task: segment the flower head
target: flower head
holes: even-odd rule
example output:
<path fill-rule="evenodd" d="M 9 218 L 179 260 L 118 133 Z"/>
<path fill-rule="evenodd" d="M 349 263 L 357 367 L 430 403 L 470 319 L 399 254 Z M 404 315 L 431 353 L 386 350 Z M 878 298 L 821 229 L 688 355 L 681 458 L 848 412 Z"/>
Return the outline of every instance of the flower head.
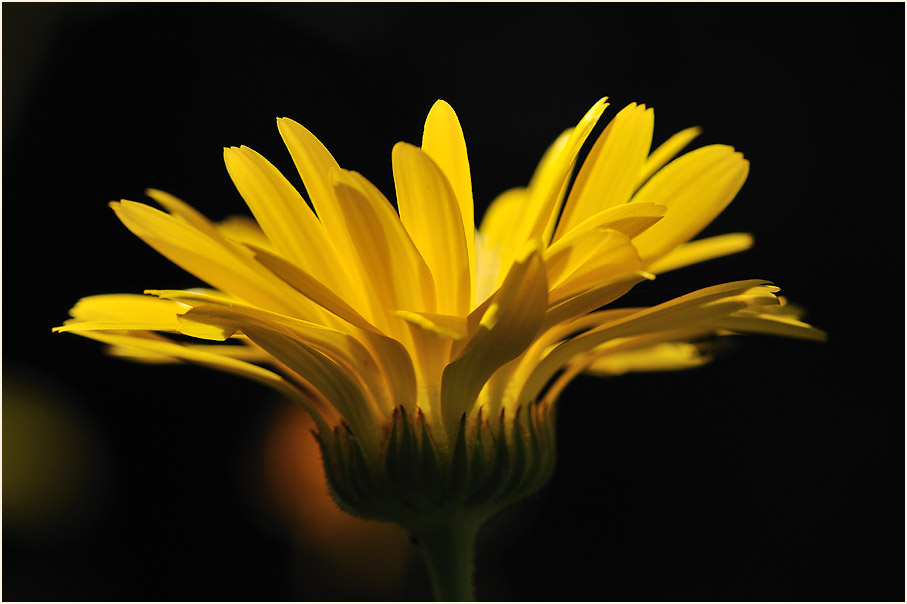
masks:
<path fill-rule="evenodd" d="M 690 241 L 731 202 L 748 175 L 748 162 L 730 146 L 710 145 L 676 157 L 698 134 L 696 127 L 680 132 L 652 152 L 653 110 L 634 103 L 621 110 L 603 130 L 573 180 L 578 153 L 608 104 L 602 99 L 548 148 L 528 186 L 505 191 L 493 203 L 476 229 L 469 164 L 460 123 L 450 105 L 438 100 L 427 117 L 421 147 L 398 142 L 392 153 L 397 208 L 361 174 L 341 168 L 320 141 L 296 121 L 279 118 L 277 126 L 295 163 L 310 203 L 271 163 L 248 147 L 224 149 L 227 170 L 255 218 L 213 223 L 180 200 L 158 190 L 147 193 L 167 211 L 125 200 L 111 204 L 126 228 L 213 289 L 149 290 L 143 295 L 99 295 L 79 300 L 61 331 L 70 331 L 110 344 L 112 353 L 146 362 L 189 361 L 258 380 L 297 400 L 314 418 L 328 478 L 338 503 L 353 513 L 413 526 L 436 513 L 464 512 L 482 518 L 543 485 L 554 464 L 553 408 L 558 394 L 571 379 L 585 371 L 605 375 L 696 366 L 709 359 L 702 340 L 745 331 L 820 340 L 822 332 L 804 323 L 767 280 L 751 280 L 715 285 L 648 308 L 621 308 L 614 304 L 627 290 L 659 273 L 749 248 L 753 239 L 743 233 Z"/>

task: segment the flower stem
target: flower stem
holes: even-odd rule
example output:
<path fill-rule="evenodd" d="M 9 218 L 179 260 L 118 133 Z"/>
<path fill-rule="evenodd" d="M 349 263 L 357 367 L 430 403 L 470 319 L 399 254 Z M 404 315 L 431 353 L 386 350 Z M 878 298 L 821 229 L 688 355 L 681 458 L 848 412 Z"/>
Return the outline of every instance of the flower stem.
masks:
<path fill-rule="evenodd" d="M 469 517 L 455 516 L 445 516 L 420 524 L 412 529 L 418 543 L 424 554 L 436 601 L 474 602 L 473 576 L 476 539 L 481 522 Z"/>

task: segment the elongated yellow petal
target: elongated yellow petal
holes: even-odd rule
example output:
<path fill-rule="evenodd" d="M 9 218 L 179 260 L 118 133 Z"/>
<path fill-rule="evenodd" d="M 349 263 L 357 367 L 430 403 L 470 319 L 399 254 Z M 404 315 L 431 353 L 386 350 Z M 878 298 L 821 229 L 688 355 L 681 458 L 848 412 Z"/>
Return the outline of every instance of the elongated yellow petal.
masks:
<path fill-rule="evenodd" d="M 654 124 L 654 112 L 633 102 L 617 114 L 596 142 L 579 172 L 565 206 L 554 237 L 555 241 L 582 221 L 606 208 L 627 203 L 635 189 L 650 149 Z"/>
<path fill-rule="evenodd" d="M 381 367 L 396 404 L 414 410 L 416 391 L 414 370 L 406 349 L 396 340 L 386 337 L 371 323 L 328 288 L 294 265 L 262 249 L 255 249 L 255 258 L 292 287 L 334 315 L 363 330 L 362 337 Z"/>
<path fill-rule="evenodd" d="M 224 160 L 229 173 L 236 187 L 248 205 L 267 238 L 273 245 L 280 255 L 292 261 L 336 291 L 341 292 L 349 299 L 355 295 L 349 286 L 344 264 L 340 262 L 336 252 L 322 225 L 298 192 L 277 169 L 263 157 L 248 147 L 224 148 Z"/>
<path fill-rule="evenodd" d="M 171 213 L 166 218 L 187 225 L 188 231 L 177 229 L 177 233 L 193 233 L 189 241 L 204 240 L 205 244 L 197 249 L 215 255 L 226 266 L 232 261 L 240 278 L 248 275 L 250 271 L 259 275 L 254 285 L 261 286 L 262 277 L 270 282 L 262 288 L 266 291 L 270 289 L 276 298 L 289 302 L 290 307 L 302 307 L 304 316 L 311 318 L 330 319 L 328 315 L 307 300 L 300 299 L 282 284 L 270 281 L 268 272 L 255 261 L 245 243 L 249 243 L 268 251 L 274 252 L 272 244 L 264 234 L 257 222 L 245 216 L 234 216 L 219 224 L 213 223 L 187 203 L 168 193 L 154 189 L 148 189 L 144 192 Z M 111 206 L 120 218 L 133 214 L 132 218 L 141 217 L 153 229 L 167 229 L 167 220 L 154 213 L 152 208 L 124 200 L 120 203 L 113 202 Z M 190 268 L 173 260 L 188 271 L 193 272 Z M 124 221 L 128 229 L 133 229 Z"/>
<path fill-rule="evenodd" d="M 574 236 L 566 243 L 562 243 L 564 239 L 558 241 L 559 245 L 549 247 L 543 255 L 549 289 L 558 286 L 565 278 L 571 274 L 581 265 L 587 261 L 598 246 L 604 234 L 598 230 L 590 230 Z"/>
<path fill-rule="evenodd" d="M 174 217 L 197 229 L 218 243 L 223 243 L 216 226 L 203 215 L 187 203 L 173 195 L 160 190 L 149 188 L 144 191 L 147 196 L 153 199 L 165 209 Z"/>
<path fill-rule="evenodd" d="M 355 263 L 356 251 L 348 233 L 343 214 L 334 191 L 332 175 L 340 166 L 326 148 L 311 132 L 291 119 L 281 117 L 278 121 L 278 129 L 293 159 L 316 213 L 337 253 L 341 263 Z M 361 291 L 359 298 L 363 301 L 367 296 L 367 292 Z"/>
<path fill-rule="evenodd" d="M 246 318 L 243 322 L 243 332 L 254 342 L 273 356 L 284 365 L 317 389 L 334 407 L 349 424 L 365 449 L 375 450 L 377 436 L 381 425 L 379 412 L 365 395 L 360 387 L 352 378 L 349 372 L 344 370 L 332 360 L 318 352 L 296 338 L 289 332 Z"/>
<path fill-rule="evenodd" d="M 702 354 L 700 347 L 688 342 L 664 342 L 649 346 L 601 355 L 585 368 L 586 373 L 603 376 L 613 376 L 620 375 L 630 372 L 644 372 L 684 370 L 701 366 L 709 361 L 709 356 Z"/>
<path fill-rule="evenodd" d="M 146 290 L 146 294 L 162 297 L 195 307 L 204 306 L 204 310 L 196 308 L 182 317 L 179 327 L 180 331 L 189 335 L 221 340 L 231 336 L 242 329 L 244 318 L 251 318 L 265 325 L 278 325 L 290 330 L 304 342 L 350 369 L 353 374 L 363 378 L 366 391 L 375 396 L 377 401 L 388 409 L 401 405 L 411 411 L 415 411 L 416 385 L 413 367 L 408 353 L 399 342 L 372 332 L 349 333 L 246 305 L 218 294 L 204 292 L 177 290 Z M 208 349 L 215 350 L 209 344 Z"/>
<path fill-rule="evenodd" d="M 677 247 L 665 256 L 650 265 L 649 270 L 654 273 L 659 274 L 712 259 L 744 251 L 752 247 L 754 241 L 752 235 L 745 233 L 731 233 L 685 243 Z"/>
<path fill-rule="evenodd" d="M 571 137 L 576 128 L 569 128 L 563 132 L 548 148 L 536 168 L 530 181 L 528 189 L 531 199 L 536 200 L 540 203 L 552 190 L 551 178 L 555 178 L 558 173 L 558 162 L 564 150 L 571 141 Z M 575 162 L 569 167 L 554 204 L 550 209 L 548 221 L 541 236 L 543 243 L 550 242 L 559 218 L 575 166 Z"/>
<path fill-rule="evenodd" d="M 273 364 L 273 358 L 260 348 L 251 343 L 247 338 L 243 338 L 244 345 L 218 344 L 183 344 L 183 347 L 252 363 L 263 364 Z"/>
<path fill-rule="evenodd" d="M 691 127 L 677 133 L 672 136 L 649 155 L 646 161 L 641 174 L 636 184 L 636 189 L 640 186 L 668 162 L 672 160 L 677 154 L 693 140 L 702 133 L 700 127 Z"/>
<path fill-rule="evenodd" d="M 251 363 L 265 364 L 274 361 L 267 353 L 256 346 L 248 345 L 211 345 L 183 344 L 182 348 L 200 352 L 207 354 L 221 356 Z M 160 353 L 132 347 L 110 346 L 107 350 L 107 354 L 137 362 L 153 364 L 174 363 L 182 362 L 182 360 L 172 356 L 168 356 Z"/>
<path fill-rule="evenodd" d="M 143 321 L 176 325 L 176 314 L 188 311 L 188 306 L 171 301 L 157 299 L 146 295 L 132 294 L 103 294 L 85 297 L 79 300 L 69 312 L 74 319 L 81 321 L 108 321 L 139 322 Z"/>
<path fill-rule="evenodd" d="M 626 235 L 614 230 L 602 229 L 593 231 L 585 231 L 585 236 L 575 237 L 573 246 L 567 246 L 562 253 L 555 254 L 551 259 L 557 270 L 556 277 L 558 282 L 550 284 L 549 304 L 555 305 L 586 291 L 593 289 L 622 275 L 635 274 L 642 268 L 637 252 Z"/>
<path fill-rule="evenodd" d="M 441 409 L 445 427 L 450 438 L 455 436 L 460 417 L 471 410 L 486 381 L 501 366 L 517 357 L 534 339 L 544 317 L 547 306 L 547 285 L 540 250 L 541 242 L 528 247 L 514 264 L 506 279 L 489 304 L 479 308 L 469 317 L 471 337 L 458 358 L 444 369 L 442 380 Z"/>
<path fill-rule="evenodd" d="M 476 249 L 476 269 L 475 302 L 480 305 L 498 288 L 509 268 L 515 248 L 520 248 L 517 239 L 520 233 L 512 226 L 519 223 L 529 202 L 529 191 L 525 188 L 512 188 L 497 196 L 486 211 L 477 234 Z"/>
<path fill-rule="evenodd" d="M 403 319 L 438 337 L 456 340 L 462 340 L 469 335 L 467 318 L 456 316 L 425 312 L 414 312 L 399 310 L 393 314 Z"/>
<path fill-rule="evenodd" d="M 665 215 L 667 208 L 663 205 L 643 203 L 634 203 L 610 207 L 589 217 L 574 227 L 567 233 L 552 243 L 549 249 L 558 249 L 558 246 L 568 244 L 571 236 L 578 235 L 588 230 L 595 229 L 612 229 L 634 238 L 659 221 Z"/>
<path fill-rule="evenodd" d="M 551 222 L 561 192 L 572 170 L 579 152 L 583 144 L 607 106 L 606 98 L 602 98 L 586 113 L 561 146 L 559 141 L 555 143 L 555 148 L 550 151 L 550 159 L 544 159 L 531 184 L 531 200 L 520 229 L 520 236 L 523 241 L 527 241 L 544 236 Z"/>
<path fill-rule="evenodd" d="M 636 285 L 644 281 L 653 279 L 655 275 L 642 271 L 635 272 L 616 276 L 590 289 L 550 307 L 543 322 L 542 331 L 546 330 L 560 323 L 585 314 L 613 302 L 625 294 Z"/>
<path fill-rule="evenodd" d="M 405 347 L 398 340 L 373 332 L 362 332 L 361 340 L 371 353 L 377 363 L 380 373 L 384 376 L 395 405 L 404 407 L 408 412 L 414 413 L 419 393 L 413 358 Z"/>
<path fill-rule="evenodd" d="M 750 333 L 779 336 L 818 341 L 823 341 L 827 340 L 827 334 L 823 331 L 810 325 L 793 318 L 770 313 L 761 313 L 740 311 L 715 323 L 716 328 L 738 333 Z"/>
<path fill-rule="evenodd" d="M 216 224 L 218 230 L 224 238 L 240 244 L 251 243 L 257 247 L 265 249 L 274 253 L 278 253 L 273 245 L 267 238 L 256 221 L 248 216 L 230 216 Z"/>
<path fill-rule="evenodd" d="M 297 266 L 264 250 L 252 248 L 255 253 L 255 259 L 270 270 L 278 277 L 300 293 L 329 312 L 353 325 L 365 330 L 379 332 L 377 328 L 334 292 L 314 277 Z"/>
<path fill-rule="evenodd" d="M 634 240 L 643 262 L 647 266 L 664 256 L 674 248 L 695 236 L 727 206 L 742 186 L 747 176 L 749 163 L 731 147 L 720 145 L 711 145 L 693 151 L 673 161 L 653 176 L 634 196 L 633 203 L 642 202 L 655 203 L 667 206 L 668 210 L 664 218 Z"/>
<path fill-rule="evenodd" d="M 378 189 L 358 173 L 346 171 L 334 172 L 335 190 L 351 237 L 372 290 L 378 297 L 385 312 L 397 309 L 432 312 L 436 308 L 435 287 L 430 270 L 403 225 L 399 216 L 388 201 Z"/>
<path fill-rule="evenodd" d="M 174 364 L 184 362 L 174 357 L 161 354 L 156 352 L 148 351 L 133 347 L 125 347 L 114 345 L 108 345 L 105 351 L 108 355 L 133 362 L 153 365 Z"/>
<path fill-rule="evenodd" d="M 198 229 L 163 212 L 142 204 L 124 200 L 110 205 L 127 228 L 160 253 L 181 267 L 212 286 L 237 296 L 256 305 L 287 314 L 311 315 L 313 307 L 290 291 L 286 291 L 281 284 L 264 277 L 236 256 L 233 248 L 227 248 Z"/>
<path fill-rule="evenodd" d="M 625 204 L 607 209 L 585 220 L 546 249 L 544 256 L 548 273 L 549 287 L 553 287 L 561 283 L 564 277 L 572 273 L 583 264 L 596 252 L 595 247 L 602 241 L 609 237 L 608 233 L 614 231 L 624 236 L 621 245 L 628 246 L 629 240 L 641 233 L 661 219 L 666 208 L 655 204 Z M 640 266 L 626 269 L 636 271 Z"/>
<path fill-rule="evenodd" d="M 293 120 L 286 118 L 278 118 L 277 122 L 279 132 L 293 159 L 311 201 L 319 218 L 332 235 L 342 224 L 342 219 L 333 194 L 333 187 L 330 180 L 330 174 L 340 167 L 328 150 L 310 131 Z"/>
<path fill-rule="evenodd" d="M 207 316 L 203 319 L 198 309 L 189 317 L 184 316 L 180 326 L 181 331 L 188 332 L 199 327 L 190 325 L 189 321 L 208 321 L 209 325 L 220 328 L 220 333 L 210 330 L 203 330 L 205 334 L 215 339 L 227 338 L 242 328 L 242 317 L 252 317 L 264 323 L 276 323 L 290 329 L 305 342 L 341 364 L 349 367 L 365 380 L 366 390 L 389 408 L 401 405 L 415 412 L 416 386 L 414 371 L 409 354 L 401 344 L 393 339 L 370 331 L 350 333 L 246 305 L 226 297 L 218 292 L 207 292 L 176 290 L 145 290 L 148 294 L 177 301 L 190 306 L 206 305 Z M 371 380 L 374 373 L 384 379 L 383 386 Z M 212 305 L 222 307 L 218 312 L 212 312 Z"/>
<path fill-rule="evenodd" d="M 583 144 L 607 106 L 606 98 L 602 98 L 585 114 L 576 127 L 564 131 L 547 150 L 533 175 L 528 188 L 524 190 L 516 189 L 503 194 L 489 209 L 487 218 L 482 221 L 483 260 L 489 259 L 493 270 L 481 269 L 482 295 L 477 297 L 477 302 L 481 302 L 490 295 L 489 284 L 492 290 L 498 286 L 506 275 L 523 243 L 537 239 L 548 242 L 554 230 L 559 210 L 578 154 Z"/>
<path fill-rule="evenodd" d="M 389 413 L 397 405 L 377 369 L 377 363 L 365 347 L 352 335 L 296 320 L 263 312 L 251 307 L 201 305 L 194 308 L 181 317 L 181 331 L 186 334 L 204 338 L 206 334 L 204 328 L 217 329 L 228 336 L 239 331 L 244 331 L 246 326 L 251 323 L 265 329 L 288 334 L 321 353 L 345 369 L 358 382 L 361 389 L 384 412 Z"/>
<path fill-rule="evenodd" d="M 442 171 L 426 153 L 419 148 L 405 143 L 397 143 L 392 152 L 393 169 L 401 221 L 430 269 L 434 280 L 437 298 L 437 313 L 464 316 L 469 312 L 471 305 L 471 276 L 462 217 L 455 195 Z"/>
<path fill-rule="evenodd" d="M 250 316 L 264 322 L 271 321 L 302 331 L 314 330 L 319 333 L 341 334 L 346 338 L 353 337 L 343 332 L 314 323 L 245 304 L 239 301 L 215 293 L 193 290 L 145 290 L 146 294 L 170 301 L 180 302 L 180 306 L 184 308 L 183 315 L 191 308 L 196 310 L 192 317 L 198 317 L 197 307 L 218 307 L 223 308 L 228 317 Z M 230 322 L 230 328 L 225 327 L 225 335 L 212 339 L 224 340 L 240 329 L 238 321 Z"/>
<path fill-rule="evenodd" d="M 461 214 L 471 275 L 475 275 L 475 252 L 474 248 L 475 234 L 474 206 L 470 171 L 464 135 L 456 114 L 451 106 L 443 100 L 438 100 L 431 109 L 426 119 L 423 132 L 422 148 L 432 159 L 446 176 L 455 195 Z"/>
<path fill-rule="evenodd" d="M 482 237 L 495 247 L 508 247 L 510 242 L 514 240 L 515 231 L 512 227 L 515 221 L 522 217 L 522 212 L 528 202 L 528 190 L 524 187 L 516 187 L 507 190 L 495 197 L 483 216 L 479 229 Z"/>
<path fill-rule="evenodd" d="M 56 333 L 71 332 L 94 331 L 178 331 L 178 322 L 175 315 L 173 321 L 164 322 L 156 321 L 67 321 L 61 326 L 55 327 L 51 330 Z"/>
<path fill-rule="evenodd" d="M 758 306 L 771 299 L 777 288 L 762 280 L 747 280 L 720 285 L 699 290 L 651 308 L 613 320 L 608 315 L 608 322 L 597 328 L 571 339 L 557 347 L 541 361 L 526 382 L 520 395 L 520 400 L 535 400 L 541 390 L 551 377 L 572 358 L 585 353 L 605 342 L 621 338 L 677 329 L 678 326 L 706 330 L 714 329 L 717 322 L 746 307 L 751 303 Z"/>

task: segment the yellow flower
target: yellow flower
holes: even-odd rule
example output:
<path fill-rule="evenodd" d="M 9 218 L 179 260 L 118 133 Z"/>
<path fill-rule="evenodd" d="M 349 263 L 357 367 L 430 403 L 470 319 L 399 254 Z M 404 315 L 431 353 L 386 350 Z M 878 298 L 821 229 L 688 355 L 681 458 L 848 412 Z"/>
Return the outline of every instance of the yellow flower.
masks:
<path fill-rule="evenodd" d="M 278 119 L 278 128 L 298 170 L 311 203 L 267 160 L 246 146 L 224 150 L 227 171 L 255 218 L 212 223 L 179 199 L 160 191 L 147 191 L 167 212 L 125 199 L 111 205 L 127 229 L 214 289 L 145 291 L 145 295 L 100 295 L 79 300 L 61 331 L 71 331 L 109 344 L 114 354 L 146 362 L 188 361 L 255 379 L 297 400 L 315 419 L 330 486 L 339 504 L 357 515 L 399 522 L 431 542 L 429 526 L 441 515 L 467 517 L 476 525 L 505 505 L 542 486 L 550 474 L 554 455 L 553 406 L 568 380 L 585 371 L 606 375 L 692 367 L 709 360 L 703 339 L 746 331 L 820 340 L 825 334 L 801 321 L 768 281 L 751 280 L 715 285 L 648 308 L 616 308 L 612 304 L 635 285 L 666 271 L 749 248 L 751 236 L 738 233 L 689 242 L 732 201 L 748 175 L 748 161 L 730 146 L 710 145 L 674 158 L 700 132 L 696 127 L 680 132 L 652 152 L 653 110 L 634 103 L 617 113 L 593 145 L 573 181 L 578 153 L 608 104 L 602 99 L 548 148 L 528 186 L 505 191 L 492 204 L 476 230 L 469 165 L 463 133 L 452 107 L 438 100 L 426 119 L 421 147 L 399 142 L 391 153 L 398 210 L 363 175 L 341 168 L 315 135 L 291 119 Z"/>

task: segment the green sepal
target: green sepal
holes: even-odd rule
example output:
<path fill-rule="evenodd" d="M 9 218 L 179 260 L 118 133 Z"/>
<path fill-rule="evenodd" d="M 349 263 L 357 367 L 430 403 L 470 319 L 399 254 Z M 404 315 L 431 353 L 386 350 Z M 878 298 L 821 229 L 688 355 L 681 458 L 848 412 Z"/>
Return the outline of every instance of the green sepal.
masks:
<path fill-rule="evenodd" d="M 528 466 L 526 446 L 523 431 L 521 424 L 521 417 L 522 407 L 518 407 L 515 416 L 512 429 L 512 441 L 511 446 L 513 454 L 511 462 L 510 475 L 506 485 L 502 490 L 502 496 L 506 497 L 515 495 L 521 498 L 522 494 L 519 487 L 524 480 L 527 466 Z"/>
<path fill-rule="evenodd" d="M 414 433 L 404 407 L 400 406 L 399 421 L 401 427 L 397 455 L 398 481 L 399 487 L 408 499 L 412 496 L 417 484 L 417 469 L 419 461 L 416 454 L 417 450 Z"/>
<path fill-rule="evenodd" d="M 390 434 L 388 438 L 385 455 L 385 473 L 388 480 L 392 485 L 398 483 L 398 462 L 399 434 L 400 430 L 399 425 L 399 417 L 400 413 L 399 408 L 395 408 L 393 413 Z"/>
<path fill-rule="evenodd" d="M 420 483 L 425 484 L 433 502 L 440 503 L 443 499 L 443 491 L 444 481 L 435 451 L 435 444 L 422 411 L 417 409 L 421 428 L 420 445 L 420 456 L 419 478 Z"/>
<path fill-rule="evenodd" d="M 482 408 L 480 408 L 477 414 L 475 437 L 472 450 L 472 456 L 468 491 L 473 492 L 477 490 L 481 487 L 484 477 L 486 471 L 487 459 L 485 448 L 485 422 L 482 416 Z"/>
<path fill-rule="evenodd" d="M 510 472 L 510 459 L 506 435 L 505 414 L 505 409 L 502 409 L 494 448 L 494 458 L 489 470 L 471 494 L 470 501 L 476 504 L 494 501 L 502 488 Z"/>
<path fill-rule="evenodd" d="M 465 499 L 468 482 L 468 459 L 466 437 L 466 414 L 464 413 L 461 417 L 451 463 L 449 485 L 449 498 L 458 501 Z"/>

